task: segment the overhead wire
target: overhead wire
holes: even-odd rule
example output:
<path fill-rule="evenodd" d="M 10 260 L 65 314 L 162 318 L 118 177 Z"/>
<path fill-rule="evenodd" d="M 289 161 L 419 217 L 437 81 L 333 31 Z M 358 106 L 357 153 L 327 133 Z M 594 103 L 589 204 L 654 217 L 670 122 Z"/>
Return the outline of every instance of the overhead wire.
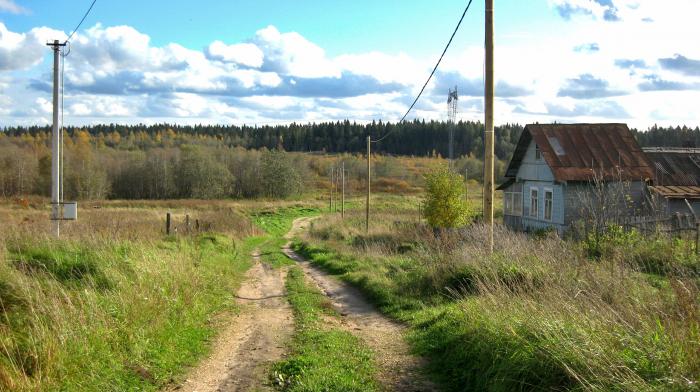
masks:
<path fill-rule="evenodd" d="M 414 107 L 422 95 L 438 68 L 445 55 L 451 44 L 463 21 L 473 1 L 474 0 L 469 0 L 469 1 L 458 23 L 444 49 L 435 66 L 418 94 L 415 99 L 401 119 L 397 124 L 403 123 L 406 118 Z M 371 142 L 377 143 L 387 138 L 397 128 L 395 127 L 380 138 L 376 140 L 371 140 Z"/>
<path fill-rule="evenodd" d="M 79 29 L 91 11 L 95 4 L 97 0 L 93 0 L 90 6 L 76 27 L 68 37 L 64 43 L 70 41 L 70 40 L 73 36 Z"/>
<path fill-rule="evenodd" d="M 93 0 L 91 4 L 77 25 L 64 42 L 63 45 L 67 47 L 67 51 L 60 53 L 62 58 L 60 64 L 60 80 L 61 98 L 60 107 L 61 117 L 59 131 L 60 156 L 59 157 L 60 179 L 59 199 L 62 203 L 64 200 L 64 186 L 63 188 L 64 180 L 64 150 L 63 146 L 64 130 L 64 85 L 65 63 L 65 58 L 69 55 L 71 50 L 70 41 L 75 34 L 80 28 L 93 8 L 97 0 Z"/>

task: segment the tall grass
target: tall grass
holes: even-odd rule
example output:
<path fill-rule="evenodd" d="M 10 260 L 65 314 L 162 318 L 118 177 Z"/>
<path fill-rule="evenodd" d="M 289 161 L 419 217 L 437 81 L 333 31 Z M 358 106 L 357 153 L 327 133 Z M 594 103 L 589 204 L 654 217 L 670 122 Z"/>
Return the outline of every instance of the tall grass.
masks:
<path fill-rule="evenodd" d="M 234 211 L 219 212 L 214 224 L 226 229 L 227 234 L 202 234 L 185 237 L 166 237 L 162 234 L 164 211 L 130 208 L 122 209 L 85 210 L 80 221 L 65 225 L 62 240 L 56 240 L 49 236 L 43 211 L 5 209 L 1 211 L 6 222 L 11 222 L 0 235 L 0 390 L 72 390 L 91 391 L 156 390 L 180 379 L 186 366 L 191 365 L 208 350 L 208 345 L 224 312 L 236 311 L 233 295 L 249 263 L 250 245 L 242 239 L 257 231 L 245 217 Z"/>
<path fill-rule="evenodd" d="M 679 259 L 653 249 L 664 249 L 662 238 L 647 242 L 647 248 L 590 259 L 581 244 L 561 240 L 556 237 L 534 238 L 500 228 L 496 230 L 496 250 L 492 256 L 484 248 L 486 234 L 483 226 L 475 225 L 463 230 L 436 232 L 419 224 L 414 211 L 394 207 L 375 213 L 370 233 L 364 234 L 361 214 L 353 213 L 343 222 L 336 216 L 316 222 L 298 249 L 325 268 L 360 287 L 386 312 L 412 326 L 410 340 L 417 353 L 430 357 L 433 374 L 450 390 L 616 390 L 623 391 L 666 390 L 697 390 L 700 378 L 700 295 L 698 276 L 691 267 L 697 260 L 683 258 L 684 268 L 678 267 Z M 649 274 L 642 261 L 653 256 L 656 264 L 666 264 L 665 275 Z"/>

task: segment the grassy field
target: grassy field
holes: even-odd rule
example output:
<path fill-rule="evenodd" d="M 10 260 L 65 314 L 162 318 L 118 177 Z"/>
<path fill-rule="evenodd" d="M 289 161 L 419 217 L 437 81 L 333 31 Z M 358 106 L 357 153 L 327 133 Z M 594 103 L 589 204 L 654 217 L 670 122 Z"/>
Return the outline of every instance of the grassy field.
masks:
<path fill-rule="evenodd" d="M 181 380 L 185 369 L 207 354 L 211 340 L 228 316 L 238 311 L 233 297 L 250 263 L 250 252 L 279 236 L 268 236 L 261 229 L 272 230 L 259 212 L 283 208 L 273 221 L 283 230 L 298 215 L 317 211 L 300 207 L 298 202 L 155 201 L 82 203 L 79 221 L 64 224 L 60 241 L 49 236 L 48 212 L 40 199 L 28 205 L 7 201 L 0 204 L 0 214 L 3 218 L 0 239 L 0 390 L 75 390 L 88 391 L 157 390 Z M 172 212 L 175 235 L 164 236 L 165 211 Z M 185 215 L 190 215 L 190 229 L 185 224 Z M 200 231 L 195 231 L 195 222 L 199 223 Z"/>
<path fill-rule="evenodd" d="M 364 214 L 360 211 L 351 211 L 343 221 L 336 213 L 315 221 L 309 233 L 294 247 L 319 266 L 360 288 L 387 314 L 411 326 L 410 342 L 415 352 L 429 358 L 432 375 L 450 391 L 481 390 L 501 391 L 524 390 L 616 390 L 620 391 L 697 390 L 700 377 L 700 295 L 697 271 L 698 260 L 692 252 L 683 252 L 683 242 L 661 238 L 639 240 L 617 236 L 610 238 L 609 250 L 599 259 L 589 259 L 584 245 L 550 236 L 535 238 L 498 228 L 496 235 L 496 250 L 492 256 L 484 250 L 485 230 L 477 224 L 463 230 L 437 233 L 419 223 L 414 198 L 382 197 L 375 201 L 369 234 L 364 232 Z M 650 271 L 648 265 L 665 266 Z"/>

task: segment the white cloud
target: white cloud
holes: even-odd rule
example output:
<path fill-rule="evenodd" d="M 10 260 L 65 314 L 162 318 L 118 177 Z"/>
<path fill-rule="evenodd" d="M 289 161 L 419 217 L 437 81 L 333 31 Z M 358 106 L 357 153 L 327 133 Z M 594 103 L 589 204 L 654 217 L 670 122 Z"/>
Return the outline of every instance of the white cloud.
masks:
<path fill-rule="evenodd" d="M 433 66 L 437 55 L 418 58 L 402 53 L 366 52 L 330 56 L 319 46 L 296 32 L 281 32 L 272 25 L 260 30 L 245 42 L 212 42 L 203 50 L 194 50 L 175 43 L 155 47 L 148 35 L 129 26 L 97 26 L 78 32 L 66 64 L 66 111 L 68 123 L 120 121 L 137 122 L 170 119 L 185 123 L 256 123 L 348 119 L 362 121 L 377 119 L 396 121 L 405 112 Z M 693 0 L 671 0 L 674 8 L 653 2 L 641 2 L 635 7 L 631 0 L 551 0 L 552 7 L 571 6 L 585 17 L 571 16 L 556 33 L 521 37 L 515 32 L 496 44 L 497 122 L 598 121 L 628 121 L 632 126 L 645 127 L 654 123 L 700 125 L 700 117 L 691 103 L 700 101 L 700 77 L 686 69 L 682 75 L 677 68 L 700 60 L 700 49 L 695 42 L 700 30 L 694 19 L 700 12 L 700 2 Z M 51 99 L 49 70 L 35 67 L 50 53 L 44 42 L 66 34 L 46 28 L 36 28 L 24 33 L 11 32 L 0 22 L 0 71 L 9 71 L 0 82 L 3 95 L 0 126 L 51 117 L 36 98 Z M 460 118 L 479 121 L 483 117 L 480 90 L 483 79 L 483 46 L 477 45 L 460 46 L 457 41 L 410 118 L 445 119 L 446 83 L 460 83 L 459 90 L 466 93 L 460 102 Z M 605 19 L 606 4 L 613 4 L 619 23 Z M 583 43 L 598 45 L 599 51 L 575 51 Z M 658 59 L 671 59 L 676 68 L 661 64 Z M 684 87 L 687 91 L 653 91 Z M 684 13 L 673 12 L 665 8 L 684 9 Z"/>
<path fill-rule="evenodd" d="M 7 12 L 15 14 L 26 14 L 30 12 L 27 9 L 18 5 L 14 0 L 0 0 L 0 12 Z"/>
<path fill-rule="evenodd" d="M 45 43 L 54 39 L 62 39 L 66 36 L 61 32 L 46 28 L 35 28 L 26 33 L 17 33 L 9 31 L 4 24 L 0 21 L 0 71 L 6 71 L 26 69 L 38 64 L 49 50 Z"/>
<path fill-rule="evenodd" d="M 255 45 L 250 43 L 243 43 L 230 45 L 229 46 L 218 40 L 211 43 L 207 49 L 207 54 L 209 58 L 226 62 L 230 62 L 249 67 L 258 68 L 262 67 L 264 56 L 262 50 Z"/>
<path fill-rule="evenodd" d="M 340 70 L 333 61 L 327 58 L 323 49 L 295 32 L 281 33 L 272 25 L 258 31 L 252 41 L 264 54 L 263 69 L 298 77 L 308 78 L 331 77 L 340 77 Z"/>

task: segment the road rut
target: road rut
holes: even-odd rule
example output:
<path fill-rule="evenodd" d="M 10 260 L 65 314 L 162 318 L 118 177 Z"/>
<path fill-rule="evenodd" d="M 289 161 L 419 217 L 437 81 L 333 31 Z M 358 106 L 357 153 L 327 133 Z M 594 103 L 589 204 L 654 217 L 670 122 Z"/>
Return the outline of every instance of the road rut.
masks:
<path fill-rule="evenodd" d="M 424 360 L 415 356 L 411 355 L 409 347 L 403 338 L 406 328 L 402 325 L 392 321 L 382 314 L 364 298 L 363 294 L 355 288 L 329 275 L 306 260 L 293 251 L 288 243 L 283 249 L 284 253 L 299 264 L 308 278 L 318 286 L 325 295 L 329 297 L 334 306 L 343 317 L 341 324 L 344 328 L 360 338 L 374 351 L 379 370 L 379 380 L 386 390 L 407 392 L 416 391 L 438 391 L 437 386 L 426 380 L 422 373 L 422 369 L 425 364 Z M 285 237 L 290 240 L 297 234 L 308 227 L 311 221 L 309 218 L 300 218 L 294 222 L 292 230 Z"/>
<path fill-rule="evenodd" d="M 267 365 L 282 359 L 294 327 L 292 311 L 285 297 L 285 289 L 286 269 L 275 269 L 268 265 L 260 262 L 259 254 L 255 253 L 253 257 L 255 264 L 246 274 L 246 279 L 237 294 L 237 300 L 243 307 L 239 315 L 235 317 L 219 335 L 213 347 L 213 351 L 209 358 L 192 371 L 183 385 L 177 389 L 190 392 L 198 392 L 219 391 L 223 392 L 256 391 L 264 390 L 267 379 Z"/>

